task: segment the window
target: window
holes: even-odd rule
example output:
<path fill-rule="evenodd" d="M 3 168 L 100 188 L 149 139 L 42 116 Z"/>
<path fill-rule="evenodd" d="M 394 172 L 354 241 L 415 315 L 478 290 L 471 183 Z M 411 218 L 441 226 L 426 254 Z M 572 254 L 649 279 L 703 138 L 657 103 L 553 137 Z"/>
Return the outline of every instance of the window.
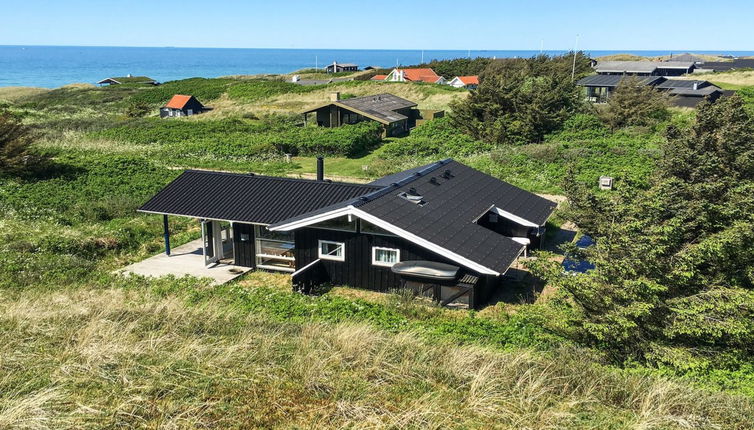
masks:
<path fill-rule="evenodd" d="M 362 220 L 360 222 L 360 229 L 362 233 L 374 234 L 391 236 L 395 236 L 394 234 L 375 225 L 366 221 Z"/>
<path fill-rule="evenodd" d="M 319 240 L 319 258 L 329 260 L 341 261 L 345 261 L 345 244 L 341 242 L 335 242 L 323 240 Z"/>
<path fill-rule="evenodd" d="M 318 228 L 332 230 L 356 232 L 356 222 L 355 218 L 351 218 L 350 221 L 348 216 L 343 216 L 341 217 L 335 218 L 318 223 L 310 226 L 313 228 Z"/>
<path fill-rule="evenodd" d="M 274 232 L 270 231 L 265 227 L 256 225 L 255 228 L 255 247 L 256 267 L 264 269 L 288 272 L 295 272 L 295 259 L 294 252 L 295 246 L 294 237 L 292 232 Z"/>
<path fill-rule="evenodd" d="M 392 267 L 392 266 L 400 261 L 400 252 L 398 249 L 378 247 L 372 247 L 372 264 L 376 266 Z"/>

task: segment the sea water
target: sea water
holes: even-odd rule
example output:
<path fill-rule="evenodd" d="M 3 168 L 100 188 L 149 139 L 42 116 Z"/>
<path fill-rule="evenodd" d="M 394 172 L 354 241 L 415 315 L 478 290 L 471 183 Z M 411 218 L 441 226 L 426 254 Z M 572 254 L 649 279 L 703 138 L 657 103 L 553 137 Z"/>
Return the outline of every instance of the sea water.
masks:
<path fill-rule="evenodd" d="M 137 76 L 148 76 L 160 82 L 193 77 L 215 77 L 231 75 L 272 74 L 286 73 L 305 68 L 321 67 L 334 61 L 357 64 L 361 67 L 374 66 L 389 68 L 399 65 L 412 65 L 437 59 L 488 57 L 492 58 L 527 57 L 537 55 L 541 51 L 513 50 L 490 51 L 418 50 L 349 50 L 317 49 L 255 49 L 110 47 L 45 46 L 0 46 L 0 86 L 29 86 L 53 88 L 72 83 L 93 83 L 108 77 L 132 75 Z M 630 53 L 649 56 L 668 55 L 671 51 L 589 51 L 590 56 L 599 56 L 620 53 Z M 707 53 L 741 55 L 754 55 L 754 52 L 716 52 L 692 51 L 696 53 Z M 546 54 L 561 54 L 565 51 L 545 51 Z"/>

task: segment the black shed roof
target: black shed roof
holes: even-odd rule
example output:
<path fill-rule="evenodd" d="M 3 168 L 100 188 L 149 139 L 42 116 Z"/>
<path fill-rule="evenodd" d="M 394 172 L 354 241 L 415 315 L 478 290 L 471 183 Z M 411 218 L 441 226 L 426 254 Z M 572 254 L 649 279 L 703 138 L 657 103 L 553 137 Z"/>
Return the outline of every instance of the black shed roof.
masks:
<path fill-rule="evenodd" d="M 369 193 L 379 188 L 370 185 L 327 182 L 308 180 L 206 171 L 187 170 L 141 207 L 139 211 L 144 212 L 262 224 L 270 224 L 359 196 Z"/>

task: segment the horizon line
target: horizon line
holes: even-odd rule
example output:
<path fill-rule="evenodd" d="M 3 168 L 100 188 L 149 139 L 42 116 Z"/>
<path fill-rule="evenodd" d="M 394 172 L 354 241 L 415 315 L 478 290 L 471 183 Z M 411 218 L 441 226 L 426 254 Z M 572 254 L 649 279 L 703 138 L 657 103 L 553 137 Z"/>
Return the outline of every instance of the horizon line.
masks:
<path fill-rule="evenodd" d="M 255 47 L 212 47 L 190 46 L 154 46 L 104 45 L 78 45 L 34 44 L 0 44 L 0 47 L 51 47 L 74 48 L 129 48 L 174 49 L 217 49 L 240 50 L 305 50 L 314 51 L 318 50 L 337 51 L 453 51 L 466 52 L 470 51 L 475 52 L 502 52 L 506 51 L 521 52 L 573 52 L 573 48 L 563 49 L 473 49 L 432 48 L 428 49 L 418 48 L 309 48 Z M 719 49 L 614 49 L 582 48 L 576 52 L 602 51 L 613 52 L 655 52 L 666 51 L 670 53 L 683 51 L 691 53 L 698 52 L 749 52 L 754 53 L 754 50 Z"/>

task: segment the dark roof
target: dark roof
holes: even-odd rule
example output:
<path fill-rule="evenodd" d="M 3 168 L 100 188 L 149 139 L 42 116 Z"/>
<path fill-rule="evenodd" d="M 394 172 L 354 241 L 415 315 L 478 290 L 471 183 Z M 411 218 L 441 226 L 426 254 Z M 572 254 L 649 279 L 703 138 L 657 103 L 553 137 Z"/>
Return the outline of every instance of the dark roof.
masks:
<path fill-rule="evenodd" d="M 327 182 L 308 180 L 205 171 L 187 170 L 141 207 L 138 211 L 261 224 L 270 224 L 333 204 L 372 192 L 379 188 L 370 185 Z"/>
<path fill-rule="evenodd" d="M 578 81 L 576 85 L 590 87 L 617 87 L 623 79 L 634 79 L 639 83 L 645 85 L 656 85 L 666 80 L 666 78 L 659 76 L 640 76 L 618 75 L 591 75 L 583 78 Z"/>
<path fill-rule="evenodd" d="M 724 71 L 736 69 L 747 68 L 754 68 L 754 59 L 735 59 L 732 61 L 706 62 L 700 67 L 703 69 L 708 69 L 716 71 Z"/>
<path fill-rule="evenodd" d="M 689 69 L 695 66 L 694 62 L 688 61 L 667 61 L 663 62 L 647 61 L 599 61 L 595 68 L 598 73 L 652 73 L 658 69 Z"/>
<path fill-rule="evenodd" d="M 667 79 L 667 80 L 658 85 L 657 84 L 657 88 L 667 89 L 674 88 L 693 88 L 696 83 L 698 88 L 702 88 L 713 84 L 709 82 L 704 80 L 696 80 L 674 79 Z"/>
<path fill-rule="evenodd" d="M 392 184 L 400 181 L 414 174 L 430 167 L 434 166 L 437 163 L 432 163 L 416 167 L 383 177 L 372 182 L 368 185 L 383 186 L 388 186 Z"/>
<path fill-rule="evenodd" d="M 335 101 L 310 109 L 302 113 L 309 113 L 333 104 L 361 114 L 368 117 L 383 123 L 388 124 L 402 120 L 407 119 L 405 115 L 395 112 L 400 109 L 414 107 L 418 104 L 391 94 L 384 93 L 369 96 L 359 97 Z"/>
<path fill-rule="evenodd" d="M 444 160 L 398 183 L 398 186 L 391 186 L 378 192 L 376 196 L 358 200 L 354 206 L 397 227 L 423 238 L 439 246 L 501 273 L 505 272 L 521 252 L 522 245 L 507 237 L 495 233 L 476 223 L 477 219 L 485 214 L 494 206 L 537 224 L 543 224 L 556 207 L 555 203 L 452 160 Z M 399 196 L 400 192 L 407 192 L 414 187 L 426 203 L 422 205 L 415 204 Z M 442 176 L 447 169 L 451 175 L 448 180 Z M 429 182 L 436 177 L 437 185 Z"/>
<path fill-rule="evenodd" d="M 720 88 L 713 85 L 708 86 L 704 87 L 694 90 L 693 88 L 684 87 L 678 88 L 672 88 L 669 93 L 672 95 L 691 96 L 702 97 L 710 95 L 716 92 L 722 93 L 722 90 Z"/>
<path fill-rule="evenodd" d="M 366 195 L 275 224 L 279 226 L 351 205 L 369 214 L 433 244 L 500 273 L 504 273 L 522 251 L 522 245 L 509 238 L 496 233 L 476 223 L 477 219 L 496 207 L 538 225 L 543 225 L 556 207 L 555 203 L 450 159 L 448 159 L 412 170 L 381 179 L 369 185 L 384 185 L 388 180 L 395 182 Z M 398 195 L 404 192 L 409 192 L 413 187 L 421 195 L 425 205 L 413 203 Z M 446 171 L 451 172 L 447 177 L 443 176 Z"/>
<path fill-rule="evenodd" d="M 685 53 L 681 54 L 672 55 L 669 59 L 663 61 L 666 62 L 693 62 L 695 63 L 704 62 L 703 58 L 689 53 Z"/>
<path fill-rule="evenodd" d="M 128 76 L 124 77 L 114 77 L 106 78 L 96 83 L 99 84 L 106 83 L 110 82 L 119 84 L 136 83 L 145 83 L 152 84 L 157 82 L 153 79 L 145 76 Z"/>
<path fill-rule="evenodd" d="M 324 85 L 332 83 L 340 82 L 344 82 L 354 80 L 351 78 L 330 78 L 328 79 L 317 80 L 313 79 L 300 79 L 295 81 L 291 81 L 291 83 L 307 86 L 308 85 Z"/>

